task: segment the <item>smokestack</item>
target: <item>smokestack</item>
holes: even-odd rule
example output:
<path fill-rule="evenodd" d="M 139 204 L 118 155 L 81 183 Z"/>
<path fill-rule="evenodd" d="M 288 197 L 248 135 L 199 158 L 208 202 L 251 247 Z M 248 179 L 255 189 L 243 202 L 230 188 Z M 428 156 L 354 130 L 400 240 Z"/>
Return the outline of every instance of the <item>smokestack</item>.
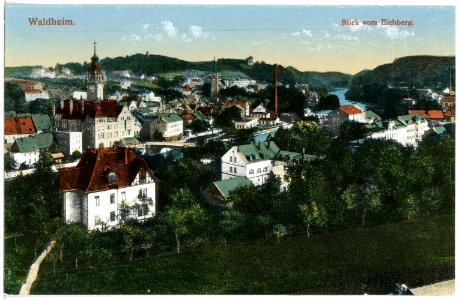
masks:
<path fill-rule="evenodd" d="M 277 71 L 277 64 L 274 64 L 274 94 L 275 110 L 275 114 L 276 118 L 278 114 L 278 104 L 277 87 L 278 74 Z"/>
<path fill-rule="evenodd" d="M 65 103 L 63 99 L 62 99 L 60 103 L 61 109 L 61 110 L 64 109 L 64 105 Z"/>
<path fill-rule="evenodd" d="M 124 162 L 126 166 L 128 163 L 128 149 L 126 148 L 124 148 L 124 155 L 125 153 L 124 158 Z"/>

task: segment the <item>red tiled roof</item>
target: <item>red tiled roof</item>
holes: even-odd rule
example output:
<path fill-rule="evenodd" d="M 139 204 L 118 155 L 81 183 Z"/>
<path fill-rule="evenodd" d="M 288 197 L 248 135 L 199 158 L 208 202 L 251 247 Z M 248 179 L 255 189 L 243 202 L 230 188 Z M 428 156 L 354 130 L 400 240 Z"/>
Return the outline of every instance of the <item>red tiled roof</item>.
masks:
<path fill-rule="evenodd" d="M 340 106 L 339 109 L 349 115 L 355 114 L 359 114 L 363 113 L 363 111 L 355 106 L 353 105 L 347 105 L 343 106 Z"/>
<path fill-rule="evenodd" d="M 183 86 L 181 88 L 182 91 L 192 91 L 192 89 L 187 85 Z"/>
<path fill-rule="evenodd" d="M 210 107 L 197 107 L 197 109 L 196 110 L 201 112 L 205 115 L 208 115 L 212 113 L 213 109 Z"/>
<path fill-rule="evenodd" d="M 414 114 L 418 113 L 422 116 L 427 119 L 442 119 L 444 118 L 443 111 L 441 110 L 409 110 L 409 114 Z"/>
<path fill-rule="evenodd" d="M 119 106 L 115 100 L 86 101 L 82 101 L 74 100 L 64 100 L 64 107 L 62 108 L 60 103 L 57 104 L 56 111 L 57 114 L 62 114 L 64 119 L 83 119 L 87 116 L 92 118 L 99 117 L 112 117 L 116 118 L 122 110 L 122 106 Z M 70 114 L 70 105 L 71 101 L 73 106 L 72 112 Z M 84 111 L 82 111 L 82 106 L 84 102 Z"/>
<path fill-rule="evenodd" d="M 184 114 L 186 115 L 182 115 L 181 118 L 184 120 L 188 120 L 190 121 L 194 119 L 194 117 L 190 114 Z"/>
<path fill-rule="evenodd" d="M 455 102 L 455 95 L 445 95 L 443 99 L 443 102 Z"/>
<path fill-rule="evenodd" d="M 28 117 L 23 117 L 5 118 L 4 130 L 4 134 L 6 135 L 25 134 L 31 134 L 36 133 L 36 129 L 34 125 L 33 120 L 31 116 L 26 116 Z"/>
<path fill-rule="evenodd" d="M 449 109 L 448 109 L 444 111 L 444 115 L 447 116 L 455 116 L 455 109 L 454 107 Z"/>
<path fill-rule="evenodd" d="M 79 189 L 86 192 L 91 192 L 107 190 L 115 188 L 120 188 L 130 186 L 138 173 L 143 170 L 149 173 L 151 177 L 156 179 L 143 158 L 138 157 L 130 148 L 118 147 L 113 148 L 109 148 L 91 149 L 85 152 L 77 166 L 67 168 L 59 169 L 59 177 L 60 187 L 62 191 L 66 191 L 75 189 Z M 110 172 L 116 173 L 117 179 L 116 184 L 109 184 L 107 177 Z"/>
<path fill-rule="evenodd" d="M 29 90 L 25 90 L 24 93 L 27 94 L 32 94 L 39 93 L 43 92 L 43 90 L 33 89 L 27 89 Z"/>

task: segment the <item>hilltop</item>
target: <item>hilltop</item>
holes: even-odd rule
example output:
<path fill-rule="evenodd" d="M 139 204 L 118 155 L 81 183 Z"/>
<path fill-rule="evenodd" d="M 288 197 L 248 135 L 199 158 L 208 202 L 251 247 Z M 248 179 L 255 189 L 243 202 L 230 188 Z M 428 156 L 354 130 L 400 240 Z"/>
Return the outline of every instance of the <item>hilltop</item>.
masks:
<path fill-rule="evenodd" d="M 409 56 L 395 59 L 392 63 L 381 65 L 372 70 L 365 70 L 358 73 L 353 76 L 349 90 L 346 95 L 347 98 L 359 101 L 376 102 L 376 96 L 389 86 L 396 87 L 404 87 L 427 88 L 435 90 L 441 90 L 450 85 L 450 67 L 455 66 L 455 57 L 437 56 L 428 56 Z M 452 81 L 454 84 L 454 71 Z"/>

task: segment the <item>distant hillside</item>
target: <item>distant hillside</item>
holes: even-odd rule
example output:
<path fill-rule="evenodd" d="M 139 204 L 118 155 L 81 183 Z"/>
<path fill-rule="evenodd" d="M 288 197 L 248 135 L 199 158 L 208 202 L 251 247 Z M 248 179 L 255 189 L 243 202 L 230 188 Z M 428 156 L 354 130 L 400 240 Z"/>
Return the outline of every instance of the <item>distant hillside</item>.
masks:
<path fill-rule="evenodd" d="M 379 66 L 372 70 L 364 70 L 353 76 L 350 88 L 346 95 L 347 99 L 360 100 L 370 102 L 376 102 L 374 98 L 390 85 L 396 87 L 401 86 L 421 88 L 430 88 L 436 90 L 441 90 L 449 86 L 450 75 L 449 68 L 455 65 L 455 57 L 429 56 L 409 56 L 396 59 L 392 63 Z"/>
<path fill-rule="evenodd" d="M 214 61 L 190 62 L 165 56 L 157 55 L 134 54 L 129 56 L 110 58 L 105 58 L 101 60 L 102 68 L 107 71 L 120 70 L 131 70 L 137 74 L 143 73 L 149 75 L 176 72 L 183 72 L 190 69 L 195 70 L 209 72 L 214 69 Z M 308 83 L 314 87 L 319 87 L 323 86 L 330 87 L 348 87 L 352 77 L 351 75 L 337 72 L 328 72 L 324 73 L 318 72 L 302 72 L 292 67 L 284 67 L 280 64 L 278 68 L 279 81 L 289 84 L 302 83 Z M 219 72 L 229 71 L 242 73 L 258 81 L 273 82 L 273 65 L 262 62 L 256 63 L 252 66 L 248 66 L 245 59 L 218 59 L 217 68 Z M 63 65 L 77 74 L 83 74 L 88 64 L 71 63 Z"/>

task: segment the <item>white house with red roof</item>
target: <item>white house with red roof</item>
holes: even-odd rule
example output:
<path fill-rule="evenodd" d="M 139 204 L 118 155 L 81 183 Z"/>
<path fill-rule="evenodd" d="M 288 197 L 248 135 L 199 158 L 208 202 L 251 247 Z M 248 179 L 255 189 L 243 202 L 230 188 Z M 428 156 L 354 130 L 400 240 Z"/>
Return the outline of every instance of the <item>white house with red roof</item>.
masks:
<path fill-rule="evenodd" d="M 92 149 L 85 152 L 77 166 L 58 170 L 60 189 L 63 194 L 63 212 L 66 222 L 82 223 L 89 230 L 101 230 L 119 225 L 127 219 L 145 220 L 156 216 L 156 206 L 157 180 L 143 158 L 137 156 L 131 149 L 122 147 L 108 148 Z"/>
<path fill-rule="evenodd" d="M 48 91 L 45 89 L 40 90 L 38 89 L 30 89 L 24 91 L 25 96 L 25 100 L 28 102 L 34 101 L 37 99 L 46 99 L 46 100 L 50 98 L 49 95 Z"/>
<path fill-rule="evenodd" d="M 332 131 L 336 132 L 341 124 L 347 121 L 353 122 L 364 123 L 372 123 L 377 120 L 380 120 L 380 117 L 375 114 L 374 112 L 370 111 L 366 111 L 357 105 L 344 105 L 328 113 L 328 118 L 327 125 Z"/>

